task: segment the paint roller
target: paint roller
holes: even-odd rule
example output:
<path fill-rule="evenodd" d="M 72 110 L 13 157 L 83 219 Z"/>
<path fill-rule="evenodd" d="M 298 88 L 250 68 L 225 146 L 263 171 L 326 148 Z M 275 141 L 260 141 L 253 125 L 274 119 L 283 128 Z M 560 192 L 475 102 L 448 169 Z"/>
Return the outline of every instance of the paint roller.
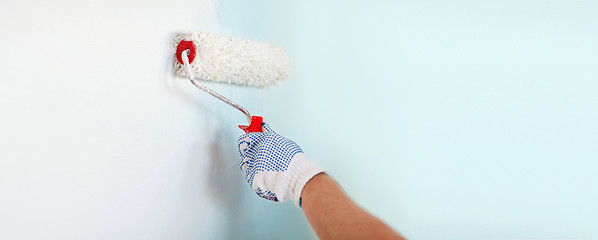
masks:
<path fill-rule="evenodd" d="M 263 118 L 259 116 L 253 116 L 244 108 L 200 83 L 197 79 L 254 87 L 266 87 L 275 85 L 288 77 L 291 70 L 290 59 L 283 49 L 265 43 L 204 32 L 197 32 L 193 33 L 176 35 L 174 42 L 176 52 L 175 71 L 178 75 L 188 77 L 193 85 L 218 99 L 242 112 L 246 117 L 249 125 L 239 125 L 239 127 L 247 133 L 252 132 L 260 132 Z"/>

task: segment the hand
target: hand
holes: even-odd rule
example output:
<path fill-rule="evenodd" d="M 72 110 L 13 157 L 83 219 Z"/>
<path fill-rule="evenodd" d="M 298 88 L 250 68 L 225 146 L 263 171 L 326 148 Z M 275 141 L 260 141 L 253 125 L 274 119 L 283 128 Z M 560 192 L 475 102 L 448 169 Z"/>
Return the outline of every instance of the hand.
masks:
<path fill-rule="evenodd" d="M 294 201 L 297 206 L 301 208 L 301 193 L 306 183 L 314 176 L 319 173 L 324 172 L 324 170 L 316 166 L 307 159 L 298 145 L 291 140 L 285 138 L 273 131 L 267 124 L 262 124 L 262 132 L 253 132 L 241 135 L 238 141 L 239 152 L 241 157 L 240 168 L 246 175 L 246 179 L 258 196 L 276 202 L 290 199 Z"/>

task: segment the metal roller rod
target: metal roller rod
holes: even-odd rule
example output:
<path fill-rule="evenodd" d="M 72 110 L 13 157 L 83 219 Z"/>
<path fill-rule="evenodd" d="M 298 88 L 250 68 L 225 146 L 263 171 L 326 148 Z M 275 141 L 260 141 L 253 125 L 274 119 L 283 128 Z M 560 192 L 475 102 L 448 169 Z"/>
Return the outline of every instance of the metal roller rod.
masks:
<path fill-rule="evenodd" d="M 183 59 L 185 69 L 187 73 L 189 79 L 192 84 L 201 90 L 217 98 L 223 102 L 237 109 L 243 113 L 246 117 L 249 125 L 250 123 L 251 125 L 251 114 L 244 108 L 225 97 L 221 95 L 207 87 L 203 85 L 194 79 L 191 73 L 188 56 L 190 50 L 186 50 L 182 52 L 182 61 Z"/>

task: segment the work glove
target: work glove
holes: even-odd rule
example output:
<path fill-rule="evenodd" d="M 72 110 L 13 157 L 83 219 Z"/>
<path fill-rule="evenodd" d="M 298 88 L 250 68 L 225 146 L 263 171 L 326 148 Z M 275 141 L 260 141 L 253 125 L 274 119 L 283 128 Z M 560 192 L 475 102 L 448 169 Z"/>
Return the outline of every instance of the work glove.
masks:
<path fill-rule="evenodd" d="M 282 202 L 289 199 L 294 201 L 295 205 L 301 208 L 301 193 L 306 183 L 314 176 L 325 171 L 309 161 L 296 143 L 289 139 L 284 138 L 271 129 L 267 124 L 262 124 L 262 132 L 251 132 L 240 136 L 238 140 L 239 153 L 241 157 L 240 168 L 245 173 L 247 181 L 258 196 L 276 202 Z"/>

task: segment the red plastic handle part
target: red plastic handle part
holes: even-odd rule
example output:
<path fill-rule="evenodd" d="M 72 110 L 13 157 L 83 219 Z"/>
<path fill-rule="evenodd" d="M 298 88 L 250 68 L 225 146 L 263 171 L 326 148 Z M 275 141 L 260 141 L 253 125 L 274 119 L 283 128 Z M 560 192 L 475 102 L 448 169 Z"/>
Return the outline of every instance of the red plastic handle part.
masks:
<path fill-rule="evenodd" d="M 190 52 L 188 56 L 189 59 L 189 63 L 193 62 L 194 59 L 196 55 L 196 48 L 193 42 L 191 41 L 186 40 L 182 40 L 178 45 L 177 47 L 176 56 L 180 64 L 184 64 L 182 59 L 182 55 L 183 51 L 188 50 L 190 50 Z"/>
<path fill-rule="evenodd" d="M 241 125 L 239 125 L 239 128 L 246 132 L 244 133 L 257 132 L 262 132 L 262 131 L 261 127 L 263 122 L 263 118 L 260 116 L 252 116 L 252 120 L 249 126 Z"/>

